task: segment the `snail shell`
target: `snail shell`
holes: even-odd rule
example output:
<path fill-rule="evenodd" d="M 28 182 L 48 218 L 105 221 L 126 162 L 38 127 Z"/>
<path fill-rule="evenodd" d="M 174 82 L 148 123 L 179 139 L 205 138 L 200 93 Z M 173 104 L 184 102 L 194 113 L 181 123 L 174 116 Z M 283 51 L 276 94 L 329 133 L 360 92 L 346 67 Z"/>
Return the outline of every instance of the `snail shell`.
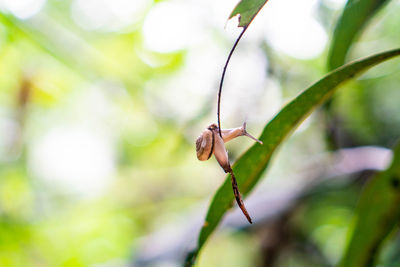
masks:
<path fill-rule="evenodd" d="M 214 130 L 218 128 L 215 124 L 211 124 L 210 126 L 203 131 L 201 135 L 197 138 L 196 143 L 196 149 L 197 157 L 200 161 L 204 161 L 209 159 L 212 155 L 214 151 L 215 138 L 214 134 Z"/>

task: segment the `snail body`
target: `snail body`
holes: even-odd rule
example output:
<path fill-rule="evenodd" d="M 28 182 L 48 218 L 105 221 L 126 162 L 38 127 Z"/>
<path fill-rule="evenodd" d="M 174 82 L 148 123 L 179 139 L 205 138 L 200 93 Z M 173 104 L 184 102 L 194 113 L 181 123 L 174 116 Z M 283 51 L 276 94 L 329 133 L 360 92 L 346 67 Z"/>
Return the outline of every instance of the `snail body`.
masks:
<path fill-rule="evenodd" d="M 222 138 L 219 134 L 219 130 L 217 124 L 212 124 L 208 126 L 196 140 L 196 150 L 197 158 L 201 161 L 207 160 L 214 154 L 217 160 L 224 169 L 225 169 L 221 163 L 222 161 L 226 165 L 225 161 L 228 161 L 228 156 L 224 144 L 225 143 L 237 137 L 242 136 L 247 136 L 252 139 L 261 144 L 262 142 L 246 132 L 246 122 L 241 127 L 223 130 L 221 132 Z"/>
<path fill-rule="evenodd" d="M 251 219 L 243 203 L 237 184 L 234 174 L 229 162 L 228 155 L 227 151 L 224 144 L 225 143 L 239 136 L 247 136 L 252 139 L 261 144 L 263 143 L 254 137 L 247 133 L 246 128 L 246 122 L 241 127 L 223 130 L 219 131 L 218 125 L 214 124 L 209 125 L 196 140 L 196 151 L 197 157 L 200 161 L 204 161 L 209 159 L 213 154 L 220 165 L 226 173 L 230 173 L 231 177 L 232 185 L 235 197 L 238 204 L 244 214 L 250 223 L 252 223 Z"/>

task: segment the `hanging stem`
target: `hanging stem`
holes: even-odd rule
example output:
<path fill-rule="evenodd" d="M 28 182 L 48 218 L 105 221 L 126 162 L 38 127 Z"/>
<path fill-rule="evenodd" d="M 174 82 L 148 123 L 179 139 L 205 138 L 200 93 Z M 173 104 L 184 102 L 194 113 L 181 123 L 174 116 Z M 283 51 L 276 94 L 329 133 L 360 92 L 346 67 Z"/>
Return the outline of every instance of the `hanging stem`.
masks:
<path fill-rule="evenodd" d="M 237 182 L 232 169 L 228 172 L 231 174 L 231 178 L 232 186 L 235 198 L 238 205 L 246 217 L 250 224 L 252 224 L 252 220 L 246 209 L 242 200 L 241 195 L 238 188 Z"/>
<path fill-rule="evenodd" d="M 222 138 L 221 128 L 220 117 L 220 108 L 221 96 L 224 78 L 225 76 L 226 70 L 232 55 L 234 51 L 240 40 L 244 34 L 247 29 L 248 26 L 244 26 L 242 31 L 236 40 L 229 54 L 224 66 L 220 82 L 218 94 L 217 114 L 217 115 L 219 134 L 221 137 Z"/>

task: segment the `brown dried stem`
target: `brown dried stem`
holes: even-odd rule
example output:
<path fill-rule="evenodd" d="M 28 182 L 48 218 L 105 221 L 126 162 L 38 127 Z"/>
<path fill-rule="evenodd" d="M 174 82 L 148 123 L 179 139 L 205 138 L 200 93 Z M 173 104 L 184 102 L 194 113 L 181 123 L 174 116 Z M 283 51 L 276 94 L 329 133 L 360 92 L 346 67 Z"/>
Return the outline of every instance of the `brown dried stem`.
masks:
<path fill-rule="evenodd" d="M 229 173 L 231 174 L 231 178 L 232 186 L 235 198 L 238 205 L 246 217 L 250 224 L 252 224 L 252 220 L 249 214 L 246 209 L 241 197 L 241 195 L 238 188 L 237 182 L 232 169 L 231 169 Z"/>

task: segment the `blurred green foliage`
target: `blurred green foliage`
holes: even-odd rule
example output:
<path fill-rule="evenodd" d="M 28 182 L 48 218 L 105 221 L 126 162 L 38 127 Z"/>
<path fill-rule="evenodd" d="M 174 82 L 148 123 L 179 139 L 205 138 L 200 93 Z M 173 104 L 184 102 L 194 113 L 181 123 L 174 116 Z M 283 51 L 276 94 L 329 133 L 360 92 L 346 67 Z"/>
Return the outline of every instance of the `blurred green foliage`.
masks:
<path fill-rule="evenodd" d="M 195 157 L 194 140 L 204 127 L 215 121 L 216 86 L 223 62 L 236 34 L 229 26 L 224 30 L 224 23 L 234 6 L 221 1 L 132 1 L 46 0 L 22 1 L 4 0 L 0 2 L 0 133 L 0 266 L 179 266 L 191 240 L 196 240 L 197 228 L 191 219 L 199 217 L 201 221 L 211 195 L 221 183 L 224 175 L 215 161 L 199 163 Z M 224 226 L 211 238 L 198 262 L 199 266 L 299 266 L 332 266 L 338 263 L 342 255 L 353 214 L 365 177 L 357 172 L 326 181 L 328 174 L 321 174 L 312 189 L 274 217 L 262 220 L 253 228 L 242 228 L 240 217 L 237 224 Z M 227 77 L 222 104 L 222 120 L 227 127 L 239 126 L 247 116 L 250 132 L 257 134 L 282 105 L 326 72 L 327 44 L 320 54 L 306 59 L 293 56 L 271 44 L 264 31 L 264 18 L 257 16 L 234 56 Z M 398 101 L 399 67 L 398 60 L 378 66 L 334 95 L 329 116 L 335 119 L 332 129 L 338 148 L 370 145 L 391 147 L 398 137 L 400 118 Z M 274 159 L 266 180 L 258 187 L 262 195 L 288 191 L 307 182 L 317 168 L 309 162 L 318 159 L 327 153 L 325 113 L 318 111 L 283 145 Z M 395 33 L 400 22 L 398 1 L 390 1 L 370 22 L 347 58 L 352 59 L 397 47 L 400 37 Z M 341 13 L 345 3 L 331 0 L 322 0 L 314 2 L 313 17 L 331 38 L 336 20 Z M 385 243 L 379 260 L 380 266 L 395 266 L 399 261 L 399 239 L 395 231 Z M 232 162 L 252 144 L 244 139 L 227 147 Z M 180 254 L 171 252 L 158 257 L 147 256 L 177 244 L 181 244 Z M 261 206 L 253 213 L 257 219 L 271 207 Z M 278 242 L 274 244 L 270 238 L 280 232 Z M 193 224 L 193 228 L 188 235 L 184 228 Z M 273 261 L 268 261 L 266 255 L 272 255 Z M 293 175 L 304 173 L 301 179 Z M 160 21 L 150 21 L 158 16 Z"/>

